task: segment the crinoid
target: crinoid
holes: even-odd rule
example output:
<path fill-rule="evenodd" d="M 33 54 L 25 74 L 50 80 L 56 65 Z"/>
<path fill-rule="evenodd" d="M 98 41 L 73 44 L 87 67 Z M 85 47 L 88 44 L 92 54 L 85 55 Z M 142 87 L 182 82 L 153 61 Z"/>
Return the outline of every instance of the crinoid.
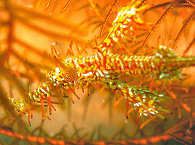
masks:
<path fill-rule="evenodd" d="M 129 1 L 115 0 L 101 1 L 89 0 L 78 1 L 72 0 L 33 0 L 29 1 L 19 0 L 1 0 L 0 5 L 0 99 L 3 112 L 0 122 L 0 144 L 21 144 L 25 142 L 32 144 L 51 144 L 55 145 L 76 144 L 91 144 L 95 145 L 120 144 L 170 144 L 174 141 L 184 144 L 193 144 L 194 122 L 194 82 L 193 78 L 194 74 L 195 58 L 193 47 L 194 43 L 194 2 L 190 0 L 164 0 L 156 2 L 148 0 L 133 0 Z M 54 131 L 53 124 L 61 126 L 66 125 L 59 131 Z M 49 121 L 49 131 L 44 130 Z M 9 136 L 10 142 L 1 138 Z M 37 121 L 42 122 L 33 129 Z M 56 134 L 52 138 L 50 133 Z M 108 110 L 103 109 L 107 106 Z M 66 112 L 67 116 L 62 113 Z"/>

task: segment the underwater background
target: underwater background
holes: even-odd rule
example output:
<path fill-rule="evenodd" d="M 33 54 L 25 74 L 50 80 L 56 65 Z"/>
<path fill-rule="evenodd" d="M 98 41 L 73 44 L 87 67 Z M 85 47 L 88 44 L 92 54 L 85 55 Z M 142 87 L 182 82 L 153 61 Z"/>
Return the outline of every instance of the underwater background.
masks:
<path fill-rule="evenodd" d="M 0 116 L 0 144 L 5 145 L 51 144 L 56 145 L 80 145 L 124 145 L 129 144 L 186 145 L 195 143 L 195 97 L 195 26 L 195 2 L 191 0 L 106 0 L 4 0 L 0 0 Z"/>

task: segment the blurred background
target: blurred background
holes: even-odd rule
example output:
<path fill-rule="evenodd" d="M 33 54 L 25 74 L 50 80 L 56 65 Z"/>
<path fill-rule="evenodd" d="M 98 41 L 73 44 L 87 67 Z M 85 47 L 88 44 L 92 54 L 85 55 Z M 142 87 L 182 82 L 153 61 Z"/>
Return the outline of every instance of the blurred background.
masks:
<path fill-rule="evenodd" d="M 93 86 L 85 90 L 77 89 L 76 92 L 80 96 L 80 100 L 76 99 L 72 93 L 67 94 L 74 97 L 75 104 L 72 104 L 68 96 L 63 98 L 63 104 L 55 105 L 56 109 L 48 119 L 43 120 L 40 107 L 33 111 L 33 116 L 30 127 L 28 122 L 28 118 L 15 112 L 13 106 L 9 104 L 8 98 L 24 98 L 28 93 L 39 86 L 45 79 L 47 73 L 56 67 L 56 63 L 53 59 L 52 44 L 56 43 L 56 49 L 59 57 L 65 58 L 73 56 L 77 57 L 80 56 L 93 55 L 96 51 L 94 48 L 104 40 L 119 10 L 130 2 L 129 0 L 56 0 L 0 0 L 0 91 L 1 115 L 0 128 L 9 131 L 20 133 L 26 136 L 31 135 L 56 139 L 71 140 L 103 141 L 126 140 L 137 140 L 146 139 L 142 144 L 152 144 L 151 138 L 155 136 L 168 135 L 172 137 L 170 141 L 159 140 L 152 142 L 155 144 L 192 144 L 195 132 L 194 126 L 195 108 L 195 68 L 185 68 L 181 71 L 186 74 L 185 79 L 175 82 L 172 90 L 177 97 L 169 99 L 164 103 L 171 111 L 165 115 L 164 119 L 157 118 L 147 119 L 140 119 L 139 123 L 136 123 L 136 114 L 132 113 L 127 120 L 125 113 L 125 107 L 123 102 L 118 105 L 114 105 L 113 92 L 108 88 L 102 85 Z M 114 46 L 113 52 L 123 54 L 134 55 L 153 54 L 155 49 L 161 44 L 173 48 L 178 56 L 195 56 L 195 48 L 194 44 L 195 38 L 195 3 L 191 0 L 143 0 L 143 3 L 150 6 L 140 15 L 143 20 L 154 25 L 144 30 L 138 30 L 135 35 L 137 36 L 135 41 L 128 40 Z M 28 141 L 20 141 L 19 139 L 0 134 L 0 144 L 39 144 Z M 127 77 L 120 78 L 129 81 Z M 140 80 L 132 80 L 135 83 Z M 119 144 L 114 141 L 113 144 Z"/>

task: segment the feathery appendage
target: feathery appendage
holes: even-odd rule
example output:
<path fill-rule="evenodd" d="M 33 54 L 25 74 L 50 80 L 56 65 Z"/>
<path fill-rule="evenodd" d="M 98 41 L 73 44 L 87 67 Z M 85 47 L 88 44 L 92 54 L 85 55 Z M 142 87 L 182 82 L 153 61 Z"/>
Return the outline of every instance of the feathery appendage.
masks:
<path fill-rule="evenodd" d="M 103 42 L 98 46 L 98 50 L 104 53 L 111 50 L 114 45 L 118 42 L 119 42 L 123 39 L 128 35 L 128 39 L 132 39 L 133 41 L 131 42 L 135 42 L 136 40 L 137 32 L 135 31 L 139 31 L 139 28 L 147 27 L 151 25 L 150 24 L 143 21 L 140 16 L 140 13 L 148 7 L 148 5 L 145 5 L 141 6 L 139 5 L 143 2 L 140 0 L 136 1 L 134 1 L 130 2 L 128 6 L 122 8 L 118 13 L 116 17 L 112 23 L 112 27 L 109 30 L 109 32 Z"/>

